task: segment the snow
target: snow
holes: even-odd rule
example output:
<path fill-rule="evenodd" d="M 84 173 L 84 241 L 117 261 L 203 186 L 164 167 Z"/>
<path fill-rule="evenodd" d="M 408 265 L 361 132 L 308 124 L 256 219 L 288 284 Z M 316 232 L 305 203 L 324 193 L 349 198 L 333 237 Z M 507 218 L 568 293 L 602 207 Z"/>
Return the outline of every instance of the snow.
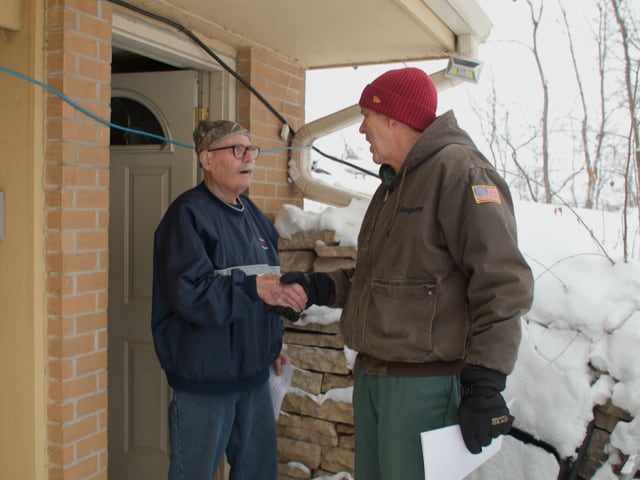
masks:
<path fill-rule="evenodd" d="M 293 234 L 299 231 L 328 229 L 340 233 L 340 246 L 351 246 L 357 244 L 357 236 L 368 202 L 363 200 L 353 199 L 348 208 L 329 207 L 321 212 L 305 211 L 293 205 L 283 205 L 275 220 L 275 225 L 280 235 L 284 238 L 289 238 Z"/>
<path fill-rule="evenodd" d="M 582 444 L 593 416 L 593 408 L 608 401 L 630 413 L 631 422 L 619 422 L 612 434 L 607 452 L 609 459 L 592 478 L 599 480 L 615 479 L 611 464 L 620 463 L 621 453 L 637 460 L 640 453 L 640 363 L 637 358 L 640 341 L 640 263 L 638 259 L 638 212 L 629 212 L 629 251 L 635 253 L 626 264 L 623 260 L 622 214 L 516 201 L 516 214 L 520 247 L 535 275 L 534 301 L 531 311 L 523 317 L 523 337 L 514 371 L 508 378 L 505 398 L 514 400 L 512 411 L 516 419 L 515 426 L 554 446 L 562 457 L 575 457 L 575 452 Z M 546 480 L 557 478 L 559 467 L 554 456 L 540 448 L 506 437 L 500 452 L 467 478 L 475 480 L 517 478 Z M 307 212 L 290 205 L 285 205 L 274 223 L 284 237 L 302 230 L 329 228 L 339 232 L 342 245 L 354 245 L 367 202 L 358 200 L 343 208 L 329 207 L 321 212 Z M 314 306 L 307 310 L 302 321 L 321 323 L 337 322 L 340 310 Z M 349 390 L 342 389 L 324 396 L 350 401 Z M 345 347 L 345 354 L 353 366 L 354 353 Z"/>
<path fill-rule="evenodd" d="M 351 400 L 353 391 L 353 387 L 346 387 L 330 389 L 330 390 L 323 394 L 319 394 L 315 395 L 305 391 L 297 387 L 290 387 L 288 392 L 301 396 L 306 396 L 314 401 L 321 406 L 325 401 L 330 400 L 345 403 L 351 403 Z"/>

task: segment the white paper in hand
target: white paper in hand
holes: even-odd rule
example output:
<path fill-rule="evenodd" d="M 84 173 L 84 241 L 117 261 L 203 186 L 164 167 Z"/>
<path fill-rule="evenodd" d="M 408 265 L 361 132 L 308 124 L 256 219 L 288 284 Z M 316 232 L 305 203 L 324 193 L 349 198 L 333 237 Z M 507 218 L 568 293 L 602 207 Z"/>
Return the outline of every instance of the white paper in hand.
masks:
<path fill-rule="evenodd" d="M 475 454 L 469 452 L 464 442 L 459 425 L 455 425 L 421 433 L 421 439 L 425 472 L 425 480 L 461 480 L 498 452 L 501 448 L 503 436 L 496 437 L 489 446 L 484 447 L 481 453 Z"/>
<path fill-rule="evenodd" d="M 269 384 L 274 412 L 275 419 L 278 420 L 283 399 L 287 392 L 292 380 L 293 372 L 293 366 L 289 364 L 287 365 L 282 365 L 282 371 L 280 375 L 276 375 L 274 368 L 271 365 L 270 369 Z"/>

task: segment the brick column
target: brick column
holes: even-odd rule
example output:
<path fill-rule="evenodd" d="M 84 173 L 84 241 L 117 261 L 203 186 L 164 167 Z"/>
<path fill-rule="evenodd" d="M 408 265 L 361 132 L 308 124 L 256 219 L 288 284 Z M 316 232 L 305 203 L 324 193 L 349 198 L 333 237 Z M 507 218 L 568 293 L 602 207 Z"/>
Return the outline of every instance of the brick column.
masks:
<path fill-rule="evenodd" d="M 304 112 L 305 70 L 297 66 L 285 62 L 265 52 L 252 49 L 247 49 L 240 52 L 238 60 L 238 73 L 246 80 L 288 121 L 295 131 L 304 125 Z M 283 204 L 288 203 L 302 207 L 302 197 L 288 181 L 287 165 L 290 155 L 288 149 L 271 153 L 263 153 L 257 162 L 257 166 L 249 193 L 252 200 L 273 220 Z M 238 88 L 238 120 L 252 133 L 252 141 L 266 150 L 289 146 L 280 136 L 283 123 L 255 95 L 239 83 Z"/>
<path fill-rule="evenodd" d="M 47 102 L 47 141 L 46 160 L 47 234 L 46 257 L 48 288 L 48 436 L 49 480 L 107 479 L 107 323 L 109 176 L 109 129 L 81 112 L 59 97 L 49 92 Z M 47 8 L 47 83 L 99 117 L 110 119 L 111 3 L 101 0 L 49 0 Z"/>

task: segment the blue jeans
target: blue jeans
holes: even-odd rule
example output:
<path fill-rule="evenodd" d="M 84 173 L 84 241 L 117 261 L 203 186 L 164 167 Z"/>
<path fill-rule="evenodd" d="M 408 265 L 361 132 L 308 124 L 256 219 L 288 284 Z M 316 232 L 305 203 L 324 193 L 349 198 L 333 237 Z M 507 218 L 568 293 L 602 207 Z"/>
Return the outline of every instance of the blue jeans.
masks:
<path fill-rule="evenodd" d="M 268 382 L 261 386 L 253 390 L 235 394 L 213 395 L 197 394 L 175 391 L 169 409 L 170 439 L 170 455 L 169 480 L 213 480 L 225 452 L 230 466 L 230 480 L 277 480 L 277 441 L 273 409 Z"/>

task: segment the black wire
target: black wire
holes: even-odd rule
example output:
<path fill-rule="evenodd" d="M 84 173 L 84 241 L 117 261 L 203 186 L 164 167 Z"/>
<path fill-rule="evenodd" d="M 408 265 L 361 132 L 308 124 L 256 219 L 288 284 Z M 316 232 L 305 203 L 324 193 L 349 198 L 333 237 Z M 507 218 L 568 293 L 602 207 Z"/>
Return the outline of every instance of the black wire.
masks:
<path fill-rule="evenodd" d="M 284 125 L 288 127 L 292 135 L 295 135 L 295 130 L 279 112 L 249 83 L 228 65 L 190 30 L 185 27 L 181 24 L 172 20 L 153 13 L 139 7 L 130 4 L 121 0 L 108 0 L 112 3 L 129 9 L 158 21 L 162 22 L 171 26 L 182 32 L 189 37 L 228 72 L 255 95 Z M 325 153 L 313 145 L 312 149 L 327 158 L 334 161 L 351 167 L 363 173 L 379 178 L 377 174 Z"/>
<path fill-rule="evenodd" d="M 124 7 L 169 25 L 177 29 L 186 34 L 222 66 L 226 70 L 245 86 L 249 90 L 284 124 L 288 126 L 292 134 L 295 134 L 294 129 L 278 111 L 250 84 L 229 66 L 191 31 L 182 25 L 174 21 L 125 2 L 121 0 L 109 0 L 110 2 Z"/>
<path fill-rule="evenodd" d="M 346 165 L 355 169 L 365 174 L 373 176 L 377 178 L 380 178 L 378 174 L 370 171 L 346 161 L 338 158 L 334 156 L 327 154 L 316 147 L 312 145 L 312 149 L 321 155 L 333 161 Z"/>
<path fill-rule="evenodd" d="M 559 464 L 562 464 L 563 458 L 554 446 L 546 442 L 535 437 L 531 434 L 515 427 L 512 427 L 508 433 L 508 435 L 513 437 L 523 442 L 524 443 L 534 445 L 543 449 L 554 456 Z"/>

